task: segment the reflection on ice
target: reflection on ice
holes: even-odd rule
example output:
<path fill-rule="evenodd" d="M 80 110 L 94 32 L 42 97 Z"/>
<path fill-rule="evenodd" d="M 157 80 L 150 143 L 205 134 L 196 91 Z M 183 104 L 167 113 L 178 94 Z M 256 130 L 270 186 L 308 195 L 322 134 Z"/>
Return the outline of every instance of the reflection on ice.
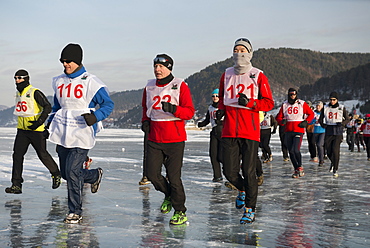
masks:
<path fill-rule="evenodd" d="M 2 195 L 0 209 L 0 247 L 196 247 L 370 247 L 370 203 L 369 174 L 370 162 L 366 160 L 366 152 L 354 153 L 348 152 L 346 144 L 342 143 L 341 160 L 339 167 L 339 178 L 334 179 L 328 171 L 328 160 L 322 168 L 309 161 L 306 141 L 301 145 L 306 176 L 299 179 L 291 179 L 292 167 L 291 162 L 283 162 L 278 135 L 273 135 L 271 142 L 274 162 L 263 164 L 265 183 L 259 187 L 256 216 L 256 222 L 250 225 L 240 225 L 241 210 L 235 209 L 236 191 L 226 188 L 223 183 L 212 183 L 212 171 L 208 156 L 209 133 L 205 131 L 189 131 L 185 151 L 184 165 L 182 177 L 186 191 L 189 225 L 171 227 L 168 223 L 173 213 L 162 214 L 159 209 L 164 196 L 149 185 L 140 188 L 138 183 L 142 175 L 142 144 L 143 133 L 139 130 L 108 129 L 100 134 L 96 147 L 88 154 L 94 159 L 91 168 L 101 167 L 105 170 L 101 188 L 97 194 L 91 194 L 89 189 L 84 191 L 83 220 L 82 225 L 69 225 L 63 223 L 63 219 L 68 212 L 65 181 L 58 190 L 51 190 L 50 177 L 32 149 L 27 153 L 24 169 L 23 195 L 5 195 L 4 188 L 10 185 L 12 144 L 8 141 L 14 138 L 15 130 L 8 128 L 0 128 L 0 184 Z M 50 153 L 56 158 L 55 145 L 48 143 Z"/>

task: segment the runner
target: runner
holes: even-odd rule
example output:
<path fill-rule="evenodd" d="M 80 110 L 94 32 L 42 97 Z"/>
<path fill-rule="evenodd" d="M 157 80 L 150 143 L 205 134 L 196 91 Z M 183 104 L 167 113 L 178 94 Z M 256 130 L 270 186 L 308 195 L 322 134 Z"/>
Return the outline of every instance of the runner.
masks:
<path fill-rule="evenodd" d="M 299 99 L 297 95 L 297 90 L 291 87 L 288 91 L 288 100 L 283 103 L 276 117 L 276 119 L 280 125 L 285 125 L 285 139 L 284 141 L 289 151 L 290 159 L 293 165 L 294 169 L 293 178 L 298 178 L 304 176 L 304 169 L 302 165 L 302 156 L 300 150 L 304 133 L 308 123 L 312 121 L 314 117 L 314 113 L 307 103 Z"/>
<path fill-rule="evenodd" d="M 349 121 L 349 117 L 347 112 L 344 106 L 338 103 L 338 92 L 331 92 L 329 98 L 329 102 L 321 111 L 319 121 L 321 126 L 325 128 L 325 146 L 327 150 L 327 154 L 331 162 L 331 165 L 329 171 L 332 172 L 334 177 L 338 177 L 338 169 L 340 157 L 340 145 L 343 139 L 343 130 L 346 125 Z"/>
<path fill-rule="evenodd" d="M 83 165 L 87 158 L 89 150 L 95 146 L 95 135 L 102 127 L 101 121 L 108 117 L 113 110 L 114 104 L 110 98 L 106 85 L 95 76 L 87 72 L 82 63 L 83 52 L 81 46 L 77 44 L 68 44 L 61 52 L 60 61 L 64 68 L 64 73 L 58 76 L 53 78 L 52 86 L 55 92 L 54 97 L 53 115 L 49 117 L 50 133 L 50 141 L 57 144 L 57 150 L 62 176 L 67 182 L 69 215 L 64 219 L 64 223 L 76 224 L 82 221 L 82 192 L 84 183 L 91 183 L 91 192 L 96 193 L 99 189 L 103 171 L 101 168 L 93 169 L 89 170 L 83 169 Z M 99 105 L 98 109 L 94 108 Z"/>
<path fill-rule="evenodd" d="M 207 112 L 206 117 L 202 122 L 198 122 L 197 127 L 204 127 L 211 123 L 212 130 L 210 133 L 209 156 L 210 156 L 213 172 L 213 177 L 212 182 L 222 182 L 223 178 L 221 172 L 222 152 L 221 136 L 223 125 L 222 120 L 217 122 L 215 114 L 218 109 L 219 99 L 219 89 L 215 89 L 212 93 L 212 103 L 209 107 Z"/>
<path fill-rule="evenodd" d="M 165 196 L 161 209 L 161 213 L 169 213 L 173 207 L 175 211 L 170 221 L 170 224 L 179 225 L 186 223 L 188 219 L 186 215 L 185 198 L 186 200 L 185 192 L 181 178 L 181 173 L 183 162 L 183 157 L 186 137 L 185 120 L 190 120 L 193 116 L 195 112 L 189 87 L 182 79 L 176 78 L 172 75 L 173 61 L 171 57 L 165 54 L 158 54 L 154 59 L 154 72 L 156 79 L 149 80 L 143 92 L 142 105 L 143 109 L 142 116 L 142 125 L 148 130 L 147 161 L 149 162 L 147 166 L 147 176 L 154 186 L 156 190 L 161 191 Z M 166 168 L 167 178 L 161 175 L 162 162 Z"/>
<path fill-rule="evenodd" d="M 49 132 L 45 128 L 44 123 L 51 111 L 51 105 L 43 93 L 38 89 L 33 87 L 30 83 L 30 78 L 29 73 L 25 70 L 21 69 L 16 72 L 14 77 L 17 89 L 16 96 L 16 101 L 14 113 L 17 117 L 17 132 L 13 149 L 13 161 L 11 185 L 5 189 L 5 193 L 17 194 L 21 194 L 22 190 L 23 176 L 22 178 L 24 157 L 27 152 L 29 145 L 32 145 L 36 152 L 40 160 L 50 172 L 52 179 L 52 188 L 55 189 L 59 187 L 61 183 L 61 175 L 57 164 L 47 150 L 46 140 Z"/>
<path fill-rule="evenodd" d="M 219 121 L 224 116 L 224 125 L 222 134 L 224 169 L 224 174 L 227 180 L 231 182 L 239 191 L 236 201 L 236 209 L 243 209 L 243 215 L 240 221 L 241 224 L 251 223 L 255 221 L 255 213 L 257 200 L 258 190 L 256 175 L 256 167 L 258 156 L 258 149 L 260 138 L 260 125 L 259 111 L 268 111 L 272 109 L 274 105 L 272 94 L 267 78 L 262 71 L 252 66 L 250 61 L 253 55 L 253 51 L 252 46 L 249 40 L 245 38 L 240 38 L 234 43 L 233 50 L 233 54 L 234 66 L 226 69 L 220 80 L 219 109 L 216 113 L 216 117 Z M 242 162 L 241 166 L 242 172 L 240 176 L 240 154 Z"/>

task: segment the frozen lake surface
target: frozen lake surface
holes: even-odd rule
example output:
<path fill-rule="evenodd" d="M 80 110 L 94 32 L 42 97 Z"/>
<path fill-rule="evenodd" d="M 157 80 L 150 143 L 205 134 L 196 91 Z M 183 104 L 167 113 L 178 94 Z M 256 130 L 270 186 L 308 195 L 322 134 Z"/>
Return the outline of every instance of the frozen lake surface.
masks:
<path fill-rule="evenodd" d="M 173 213 L 162 214 L 159 209 L 164 196 L 150 185 L 146 187 L 139 187 L 138 183 L 142 175 L 142 159 L 143 133 L 139 130 L 117 129 L 107 129 L 98 136 L 97 145 L 89 153 L 93 160 L 92 168 L 102 167 L 104 172 L 101 188 L 97 194 L 91 194 L 89 187 L 85 189 L 83 203 L 83 223 L 79 225 L 64 224 L 63 219 L 68 212 L 66 183 L 56 190 L 51 189 L 51 180 L 47 170 L 39 161 L 31 147 L 25 159 L 23 194 L 18 195 L 6 194 L 3 190 L 10 185 L 13 141 L 16 132 L 15 128 L 0 128 L 0 191 L 2 196 L 0 201 L 0 247 L 256 247 L 370 247 L 370 164 L 364 151 L 352 153 L 348 151 L 346 142 L 342 143 L 339 170 L 339 178 L 334 178 L 328 171 L 329 162 L 322 168 L 309 161 L 306 139 L 301 147 L 306 175 L 302 178 L 296 179 L 290 178 L 293 171 L 291 162 L 283 162 L 278 134 L 273 135 L 271 143 L 274 159 L 271 163 L 263 164 L 265 182 L 259 189 L 257 205 L 256 221 L 249 225 L 240 225 L 239 221 L 243 211 L 235 209 L 235 199 L 237 192 L 225 187 L 222 183 L 211 183 L 212 173 L 208 155 L 209 131 L 188 131 L 188 139 L 186 143 L 183 172 L 183 182 L 186 190 L 189 225 L 179 226 L 170 226 L 169 221 Z M 49 143 L 48 147 L 56 161 L 55 145 Z"/>

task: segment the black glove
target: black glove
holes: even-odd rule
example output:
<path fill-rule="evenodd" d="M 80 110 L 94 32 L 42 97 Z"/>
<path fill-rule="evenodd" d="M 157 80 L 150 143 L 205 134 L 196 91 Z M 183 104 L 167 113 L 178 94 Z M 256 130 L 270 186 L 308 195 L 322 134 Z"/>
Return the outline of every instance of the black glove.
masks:
<path fill-rule="evenodd" d="M 276 130 L 273 130 L 271 133 L 271 134 L 275 134 L 276 132 Z"/>
<path fill-rule="evenodd" d="M 44 123 L 39 120 L 35 121 L 28 121 L 33 124 L 27 127 L 32 130 L 36 130 L 37 128 L 43 124 Z"/>
<path fill-rule="evenodd" d="M 309 123 L 305 120 L 301 122 L 297 125 L 302 128 L 306 128 L 308 124 Z"/>
<path fill-rule="evenodd" d="M 218 109 L 216 112 L 216 120 L 220 121 L 225 114 L 225 111 L 222 109 Z"/>
<path fill-rule="evenodd" d="M 161 102 L 162 106 L 162 110 L 165 112 L 169 112 L 173 114 L 176 112 L 177 108 L 177 106 L 172 104 L 168 102 Z"/>
<path fill-rule="evenodd" d="M 238 104 L 242 106 L 246 106 L 247 105 L 249 101 L 248 97 L 244 94 L 243 93 L 239 93 Z"/>
<path fill-rule="evenodd" d="M 326 128 L 327 126 L 327 124 L 320 124 L 322 128 Z"/>
<path fill-rule="evenodd" d="M 49 129 L 49 128 L 51 124 L 51 122 L 49 122 L 45 125 L 45 129 Z"/>
<path fill-rule="evenodd" d="M 97 120 L 96 116 L 92 113 L 87 113 L 80 115 L 83 116 L 87 125 L 90 126 L 91 126 L 97 122 Z"/>
<path fill-rule="evenodd" d="M 43 130 L 43 136 L 46 138 L 44 139 L 48 139 L 50 134 L 48 130 L 48 129 L 45 128 L 44 132 Z"/>
<path fill-rule="evenodd" d="M 281 125 L 285 125 L 287 122 L 286 118 L 285 120 L 284 118 L 281 123 L 283 124 Z"/>
<path fill-rule="evenodd" d="M 150 131 L 150 121 L 148 120 L 146 120 L 142 122 L 141 129 L 144 133 L 149 133 Z"/>
<path fill-rule="evenodd" d="M 342 125 L 342 123 L 340 122 L 335 123 L 337 124 L 337 126 L 341 127 Z"/>

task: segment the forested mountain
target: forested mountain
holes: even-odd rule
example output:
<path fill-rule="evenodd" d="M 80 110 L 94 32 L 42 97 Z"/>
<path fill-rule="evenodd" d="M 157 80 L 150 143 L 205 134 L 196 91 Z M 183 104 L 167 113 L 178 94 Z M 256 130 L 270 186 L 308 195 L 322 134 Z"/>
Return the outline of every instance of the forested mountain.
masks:
<path fill-rule="evenodd" d="M 294 87 L 298 89 L 303 85 L 312 85 L 319 79 L 323 77 L 329 77 L 335 74 L 370 62 L 370 53 L 324 53 L 301 49 L 280 48 L 278 49 L 260 49 L 255 52 L 252 61 L 253 66 L 263 70 L 265 75 L 268 77 L 274 98 L 278 104 L 286 97 L 286 92 L 290 87 Z M 233 65 L 232 57 L 224 61 L 216 63 L 188 77 L 185 81 L 190 85 L 196 108 L 202 113 L 206 111 L 207 104 L 210 102 L 210 94 L 213 88 L 219 88 L 219 81 L 222 74 L 226 68 Z"/>
<path fill-rule="evenodd" d="M 358 99 L 369 99 L 370 86 L 369 82 L 370 76 L 370 53 L 325 53 L 302 49 L 280 48 L 276 49 L 259 49 L 253 53 L 252 65 L 264 71 L 269 80 L 275 101 L 278 107 L 286 97 L 287 88 L 294 87 L 298 89 L 300 98 L 307 100 L 327 99 L 327 94 L 336 89 L 341 95 L 341 100 Z M 214 89 L 219 87 L 219 81 L 222 74 L 226 68 L 233 65 L 231 57 L 225 60 L 215 63 L 201 70 L 185 79 L 191 90 L 195 106 L 199 116 L 205 113 L 211 100 L 211 93 Z M 141 101 L 143 89 L 119 92 L 111 95 L 112 99 L 115 103 L 115 107 L 113 112 L 110 117 L 117 119 L 116 125 L 123 127 L 128 127 L 132 124 L 140 123 L 141 113 Z M 6 110 L 0 111 L 0 125 L 4 126 L 10 119 L 15 118 L 11 116 L 12 110 Z"/>

